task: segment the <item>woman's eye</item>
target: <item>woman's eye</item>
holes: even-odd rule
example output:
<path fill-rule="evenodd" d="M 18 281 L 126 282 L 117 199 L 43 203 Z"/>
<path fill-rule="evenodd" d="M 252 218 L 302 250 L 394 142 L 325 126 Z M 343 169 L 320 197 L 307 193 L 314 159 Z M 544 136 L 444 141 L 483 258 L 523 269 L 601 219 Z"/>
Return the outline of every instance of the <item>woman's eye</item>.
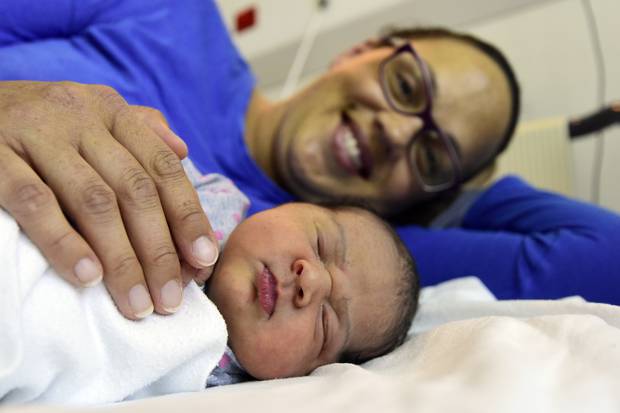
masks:
<path fill-rule="evenodd" d="M 427 163 L 426 161 L 429 173 L 436 173 L 439 167 L 439 163 L 435 153 L 434 152 L 430 147 L 425 147 L 424 151 L 425 153 Z"/>
<path fill-rule="evenodd" d="M 417 95 L 417 92 L 415 82 L 410 77 L 405 75 L 401 73 L 395 73 L 396 78 L 395 79 L 396 96 L 394 97 L 405 107 L 411 107 L 409 108 L 417 107 L 419 98 Z"/>
<path fill-rule="evenodd" d="M 406 104 L 411 104 L 415 103 L 415 87 L 412 82 L 405 78 L 406 77 L 399 73 L 396 75 L 397 79 L 399 94 L 403 103 Z"/>

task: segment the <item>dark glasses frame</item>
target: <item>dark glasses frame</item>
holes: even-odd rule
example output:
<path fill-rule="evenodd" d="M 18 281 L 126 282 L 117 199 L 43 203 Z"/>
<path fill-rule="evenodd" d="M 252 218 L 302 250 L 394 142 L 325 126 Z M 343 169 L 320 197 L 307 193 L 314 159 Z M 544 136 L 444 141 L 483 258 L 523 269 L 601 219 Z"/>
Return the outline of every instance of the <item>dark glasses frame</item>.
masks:
<path fill-rule="evenodd" d="M 383 39 L 382 43 L 397 48 L 392 54 L 381 62 L 379 70 L 380 83 L 385 99 L 393 110 L 406 116 L 415 116 L 420 118 L 423 122 L 423 128 L 408 142 L 408 150 L 410 155 L 414 142 L 423 134 L 430 131 L 436 133 L 448 150 L 448 154 L 453 168 L 453 180 L 442 184 L 432 185 L 426 183 L 415 160 L 412 156 L 408 156 L 411 168 L 419 181 L 426 192 L 438 192 L 454 188 L 462 182 L 462 172 L 461 163 L 456 149 L 453 142 L 447 135 L 437 124 L 432 114 L 433 104 L 434 87 L 428 66 L 419 56 L 411 44 L 406 40 L 391 38 Z M 424 85 L 425 103 L 424 107 L 419 111 L 415 112 L 411 112 L 403 110 L 394 102 L 388 89 L 387 78 L 385 71 L 386 66 L 395 59 L 402 53 L 409 53 L 420 68 Z"/>

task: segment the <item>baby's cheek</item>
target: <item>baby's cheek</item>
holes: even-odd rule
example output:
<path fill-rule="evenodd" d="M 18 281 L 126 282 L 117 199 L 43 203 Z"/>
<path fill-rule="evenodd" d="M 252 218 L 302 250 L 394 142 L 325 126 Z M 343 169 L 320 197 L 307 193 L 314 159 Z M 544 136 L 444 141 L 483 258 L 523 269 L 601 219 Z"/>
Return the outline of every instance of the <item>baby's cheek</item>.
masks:
<path fill-rule="evenodd" d="M 310 367 L 303 346 L 299 336 L 290 338 L 283 335 L 279 336 L 276 333 L 251 340 L 244 340 L 236 355 L 244 368 L 254 377 L 260 379 L 268 379 L 303 376 L 310 372 Z M 253 341 L 255 345 L 248 345 Z"/>

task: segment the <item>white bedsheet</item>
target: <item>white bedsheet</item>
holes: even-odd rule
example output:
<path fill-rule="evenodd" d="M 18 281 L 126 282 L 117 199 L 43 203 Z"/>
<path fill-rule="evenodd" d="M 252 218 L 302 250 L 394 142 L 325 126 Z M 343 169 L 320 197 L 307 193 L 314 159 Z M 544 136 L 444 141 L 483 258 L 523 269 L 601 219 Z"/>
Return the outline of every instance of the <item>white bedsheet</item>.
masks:
<path fill-rule="evenodd" d="M 280 413 L 301 412 L 519 412 L 598 412 L 620 412 L 620 307 L 588 303 L 578 298 L 555 301 L 496 301 L 476 278 L 465 278 L 424 290 L 420 312 L 408 341 L 395 352 L 361 366 L 334 364 L 317 369 L 310 377 L 248 383 L 217 388 L 200 393 L 172 395 L 102 407 L 96 409 L 114 412 L 146 412 L 153 413 L 174 411 L 193 412 L 240 411 Z M 25 411 L 48 413 L 58 411 L 50 407 L 28 407 Z"/>

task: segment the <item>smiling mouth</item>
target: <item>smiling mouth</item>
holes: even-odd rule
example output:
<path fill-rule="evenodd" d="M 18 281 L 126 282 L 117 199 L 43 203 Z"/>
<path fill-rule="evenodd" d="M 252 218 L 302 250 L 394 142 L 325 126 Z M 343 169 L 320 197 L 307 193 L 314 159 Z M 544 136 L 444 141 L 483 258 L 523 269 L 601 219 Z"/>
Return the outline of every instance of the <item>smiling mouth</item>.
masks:
<path fill-rule="evenodd" d="M 277 288 L 277 280 L 266 265 L 261 272 L 257 274 L 257 281 L 258 295 L 260 306 L 270 318 L 274 312 L 278 297 Z"/>
<path fill-rule="evenodd" d="M 342 116 L 342 122 L 338 127 L 334 133 L 332 141 L 332 147 L 338 164 L 347 172 L 352 175 L 357 175 L 364 179 L 369 179 L 372 168 L 372 158 L 366 137 L 345 112 Z"/>

